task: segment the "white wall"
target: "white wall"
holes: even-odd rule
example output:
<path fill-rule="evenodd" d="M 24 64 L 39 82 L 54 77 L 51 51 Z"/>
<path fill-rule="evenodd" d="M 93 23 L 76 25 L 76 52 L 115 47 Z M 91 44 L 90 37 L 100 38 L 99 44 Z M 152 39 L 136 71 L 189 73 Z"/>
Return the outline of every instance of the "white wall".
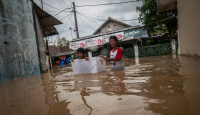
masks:
<path fill-rule="evenodd" d="M 180 54 L 186 54 L 193 55 L 195 54 L 200 55 L 200 0 L 178 0 L 178 18 L 179 34 Z"/>

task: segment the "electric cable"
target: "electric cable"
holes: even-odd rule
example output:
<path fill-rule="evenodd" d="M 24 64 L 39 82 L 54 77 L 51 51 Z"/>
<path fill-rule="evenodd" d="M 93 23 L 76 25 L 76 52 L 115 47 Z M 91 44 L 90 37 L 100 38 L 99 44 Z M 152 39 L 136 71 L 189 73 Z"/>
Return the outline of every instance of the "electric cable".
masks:
<path fill-rule="evenodd" d="M 70 19 L 72 15 L 71 15 L 69 19 L 66 23 L 63 29 L 60 34 L 62 33 Z"/>
<path fill-rule="evenodd" d="M 137 2 L 144 1 L 142 0 L 138 0 L 134 1 L 130 1 L 124 2 L 113 3 L 101 4 L 90 5 L 86 5 L 76 6 L 77 7 L 81 7 L 92 6 L 96 6 L 107 5 L 120 4 L 126 3 Z"/>
<path fill-rule="evenodd" d="M 78 14 L 77 17 L 79 17 L 83 23 L 84 24 L 89 28 L 92 30 L 96 30 L 95 29 L 89 26 L 85 23 L 81 17 L 80 18 Z"/>
<path fill-rule="evenodd" d="M 87 18 L 87 17 L 77 12 L 79 14 L 86 18 L 94 23 L 98 25 L 102 25 L 100 24 L 99 24 L 96 22 Z"/>

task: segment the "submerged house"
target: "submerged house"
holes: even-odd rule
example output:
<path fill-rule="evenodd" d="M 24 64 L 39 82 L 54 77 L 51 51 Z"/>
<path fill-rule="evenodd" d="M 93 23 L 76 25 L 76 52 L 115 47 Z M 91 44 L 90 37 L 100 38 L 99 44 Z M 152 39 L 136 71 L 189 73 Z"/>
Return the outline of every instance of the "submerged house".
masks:
<path fill-rule="evenodd" d="M 100 52 L 104 49 L 107 49 L 107 56 L 109 52 L 108 52 L 111 48 L 111 46 L 109 44 L 109 37 L 112 35 L 114 35 L 118 37 L 119 43 L 119 47 L 127 48 L 134 47 L 134 45 L 138 45 L 140 46 L 144 45 L 146 39 L 140 39 L 143 38 L 149 37 L 148 31 L 146 27 L 144 26 L 133 26 L 133 27 L 120 21 L 118 21 L 109 17 L 93 34 L 93 35 L 83 37 L 74 39 L 70 42 L 70 49 L 76 50 L 77 49 L 80 47 L 84 48 L 87 50 L 93 51 L 92 52 L 92 56 L 98 56 Z M 97 50 L 91 50 L 93 49 L 99 49 Z"/>

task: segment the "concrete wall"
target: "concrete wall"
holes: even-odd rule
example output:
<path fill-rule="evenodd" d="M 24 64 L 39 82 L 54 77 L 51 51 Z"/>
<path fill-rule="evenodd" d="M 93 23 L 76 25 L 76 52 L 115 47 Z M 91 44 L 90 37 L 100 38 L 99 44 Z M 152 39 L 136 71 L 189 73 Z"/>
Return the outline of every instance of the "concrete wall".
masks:
<path fill-rule="evenodd" d="M 10 80 L 11 79 L 21 77 L 25 77 L 30 76 L 36 74 L 40 74 L 40 70 L 39 65 L 37 48 L 35 31 L 34 30 L 34 24 L 32 12 L 32 4 L 31 0 L 0 0 L 0 48 L 1 46 L 0 55 L 0 81 Z"/>
<path fill-rule="evenodd" d="M 178 0 L 178 17 L 179 35 L 180 53 L 181 54 L 186 54 L 193 55 L 195 54 L 200 55 L 200 0 Z"/>
<path fill-rule="evenodd" d="M 36 25 L 37 37 L 38 44 L 39 50 L 39 54 L 40 54 L 39 58 L 41 58 L 39 60 L 41 64 L 41 66 L 40 66 L 42 70 L 43 73 L 45 71 L 48 70 L 49 66 L 48 68 L 48 61 L 46 57 L 46 53 L 44 43 L 45 45 L 44 40 L 44 39 L 42 27 L 39 19 L 36 13 L 37 12 L 34 12 Z"/>
<path fill-rule="evenodd" d="M 99 30 L 96 34 L 106 33 L 110 31 L 119 30 L 129 27 L 122 24 L 118 23 L 114 21 L 109 21 L 106 25 L 101 28 L 100 31 Z M 115 26 L 114 27 L 114 25 L 115 25 Z"/>

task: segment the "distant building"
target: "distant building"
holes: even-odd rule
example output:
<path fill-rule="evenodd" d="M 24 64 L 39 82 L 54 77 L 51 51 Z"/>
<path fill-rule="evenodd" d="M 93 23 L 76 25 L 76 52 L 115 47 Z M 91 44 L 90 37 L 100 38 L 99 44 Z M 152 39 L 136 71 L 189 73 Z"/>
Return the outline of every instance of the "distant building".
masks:
<path fill-rule="evenodd" d="M 105 33 L 111 32 L 114 31 L 121 30 L 125 28 L 131 27 L 131 26 L 122 22 L 116 20 L 109 17 L 95 32 L 92 34 L 95 35 Z"/>
<path fill-rule="evenodd" d="M 146 43 L 146 39 L 145 38 L 149 37 L 148 33 L 148 29 L 144 26 L 131 26 L 122 22 L 116 20 L 109 17 L 93 34 L 93 35 L 81 37 L 82 38 L 77 38 L 73 39 L 70 43 L 70 49 L 74 50 L 74 51 L 78 49 L 80 47 L 84 48 L 87 50 L 92 52 L 92 56 L 97 56 L 99 53 L 100 52 L 106 49 L 109 51 L 112 49 L 110 45 L 109 44 L 109 38 L 114 35 L 117 36 L 117 37 L 119 41 L 118 45 L 119 47 L 128 48 L 133 47 L 136 45 L 141 46 L 146 44 L 143 43 Z M 140 39 L 143 38 L 145 39 Z M 109 53 L 108 51 L 107 53 Z"/>

